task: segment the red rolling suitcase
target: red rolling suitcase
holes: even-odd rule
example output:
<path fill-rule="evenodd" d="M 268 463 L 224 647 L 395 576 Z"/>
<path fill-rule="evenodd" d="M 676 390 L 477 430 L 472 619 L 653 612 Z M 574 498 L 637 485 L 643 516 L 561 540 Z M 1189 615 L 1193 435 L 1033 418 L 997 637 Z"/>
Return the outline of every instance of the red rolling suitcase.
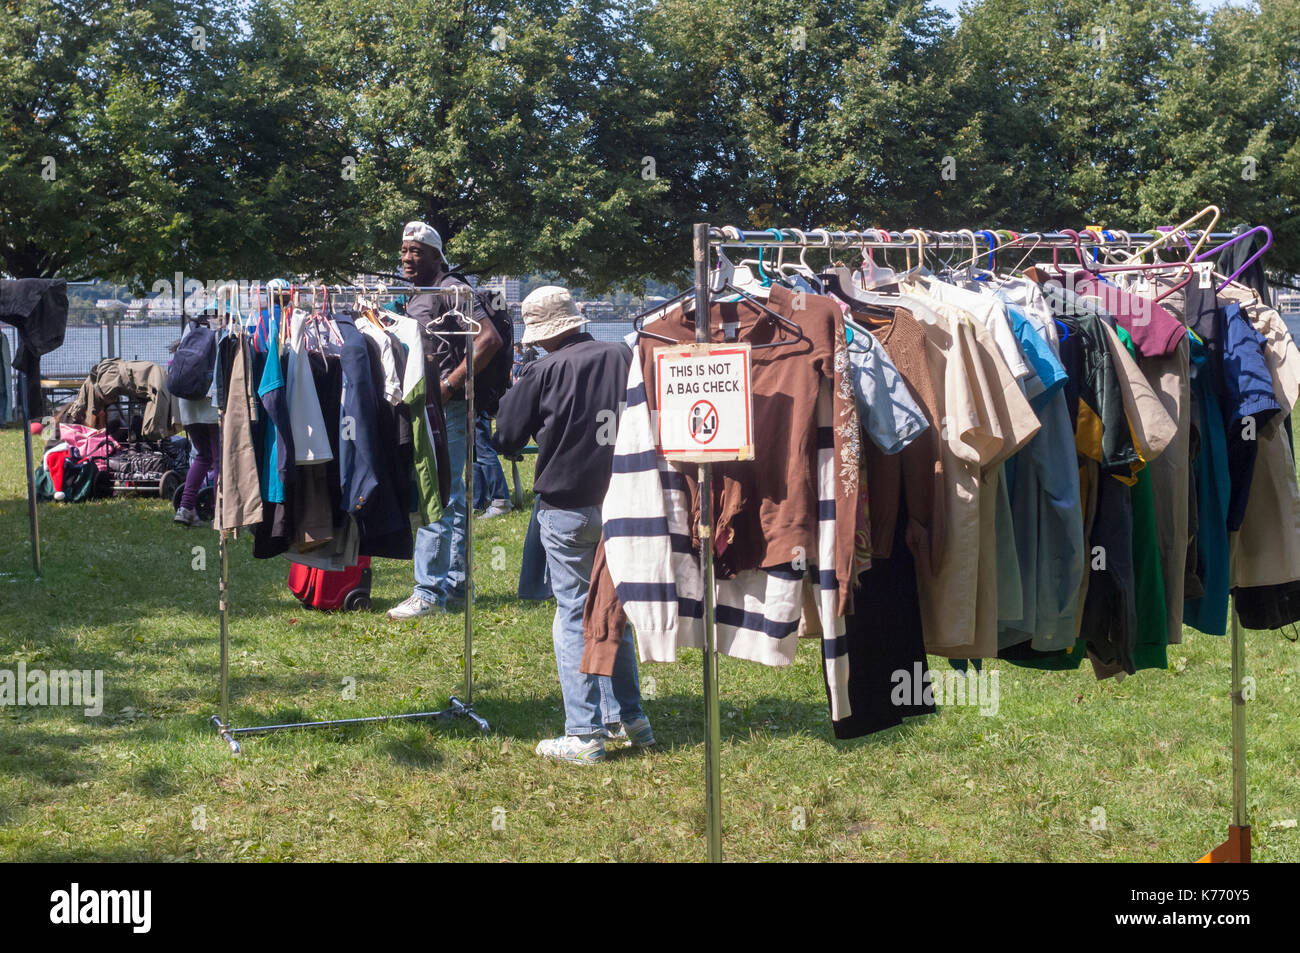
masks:
<path fill-rule="evenodd" d="M 371 577 L 370 556 L 361 556 L 356 565 L 340 571 L 327 571 L 295 563 L 291 567 L 288 579 L 288 588 L 300 601 L 304 607 L 325 610 L 362 610 L 370 608 Z"/>

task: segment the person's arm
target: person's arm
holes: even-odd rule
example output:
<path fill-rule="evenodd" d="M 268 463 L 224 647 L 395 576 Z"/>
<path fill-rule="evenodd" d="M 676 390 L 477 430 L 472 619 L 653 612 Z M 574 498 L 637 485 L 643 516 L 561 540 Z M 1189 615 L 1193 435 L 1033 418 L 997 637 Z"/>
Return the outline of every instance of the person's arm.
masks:
<path fill-rule="evenodd" d="M 507 457 L 517 457 L 537 430 L 540 413 L 540 399 L 543 374 L 529 367 L 501 398 L 497 414 L 496 433 L 490 441 L 496 451 Z"/>
<path fill-rule="evenodd" d="M 476 376 L 485 368 L 499 350 L 503 342 L 495 327 L 481 306 L 476 301 L 473 314 L 481 329 L 474 337 L 474 372 Z M 450 401 L 453 393 L 462 390 L 467 376 L 467 361 L 462 361 L 443 380 L 441 390 L 444 404 Z"/>

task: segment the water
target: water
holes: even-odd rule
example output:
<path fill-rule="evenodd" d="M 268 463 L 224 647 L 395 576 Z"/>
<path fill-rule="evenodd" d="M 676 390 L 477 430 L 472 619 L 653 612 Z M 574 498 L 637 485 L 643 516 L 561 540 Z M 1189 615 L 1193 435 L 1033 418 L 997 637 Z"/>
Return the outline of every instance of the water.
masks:
<path fill-rule="evenodd" d="M 94 366 L 109 355 L 106 330 L 98 326 L 71 325 L 66 329 L 63 346 L 41 358 L 42 377 L 84 378 Z M 149 361 L 166 367 L 170 360 L 170 346 L 179 339 L 179 330 L 173 325 L 153 325 L 146 327 L 119 327 L 118 356 L 131 361 Z M 629 321 L 594 321 L 589 323 L 588 330 L 598 341 L 619 341 L 632 329 Z M 17 330 L 5 325 L 0 331 L 9 340 L 11 354 L 17 350 Z M 514 322 L 514 341 L 520 341 L 524 330 L 522 322 Z"/>
<path fill-rule="evenodd" d="M 43 377 L 84 378 L 94 366 L 107 356 L 106 333 L 101 326 L 72 325 L 67 328 L 63 346 L 42 357 L 41 368 Z M 175 325 L 120 328 L 119 356 L 131 361 L 150 361 L 166 367 L 170 359 L 170 346 L 180 337 Z M 630 321 L 591 321 L 586 329 L 599 341 L 620 341 L 631 329 Z M 1287 315 L 1284 319 L 1293 336 L 1300 342 L 1300 315 Z M 11 355 L 17 349 L 17 330 L 4 325 L 0 330 L 9 340 Z M 524 330 L 522 322 L 514 322 L 514 341 L 520 341 Z"/>

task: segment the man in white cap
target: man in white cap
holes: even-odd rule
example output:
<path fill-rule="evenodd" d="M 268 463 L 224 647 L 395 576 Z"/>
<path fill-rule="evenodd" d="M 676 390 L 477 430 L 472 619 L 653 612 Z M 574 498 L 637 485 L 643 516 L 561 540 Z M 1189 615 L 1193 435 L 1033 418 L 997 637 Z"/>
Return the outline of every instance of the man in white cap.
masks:
<path fill-rule="evenodd" d="M 601 536 L 601 505 L 611 477 L 617 416 L 624 398 L 632 353 L 623 343 L 598 342 L 581 330 L 585 322 L 565 288 L 548 285 L 534 290 L 522 301 L 523 345 L 538 344 L 547 355 L 525 366 L 517 381 L 501 400 L 494 444 L 505 455 L 514 456 L 535 436 L 538 450 L 534 482 L 542 542 L 557 606 L 553 624 L 553 641 L 565 712 L 565 736 L 541 741 L 536 750 L 543 757 L 585 764 L 604 760 L 606 739 L 625 739 L 639 748 L 655 744 L 650 724 L 642 711 L 635 651 L 630 633 L 621 641 L 612 676 L 583 675 L 579 670 L 584 648 L 583 615 L 597 545 Z"/>
<path fill-rule="evenodd" d="M 468 374 L 465 337 L 433 332 L 462 330 L 456 317 L 443 317 L 451 306 L 440 295 L 415 295 L 407 302 L 406 313 L 420 324 L 427 380 L 441 382 L 440 391 L 447 429 L 451 490 L 440 521 L 418 529 L 414 550 L 415 587 L 412 595 L 387 613 L 391 620 L 406 620 L 446 610 L 448 599 L 464 600 L 465 529 L 466 507 L 464 474 L 467 451 L 467 427 L 464 385 Z M 449 273 L 439 233 L 429 224 L 415 220 L 404 227 L 401 248 L 402 275 L 416 286 L 467 284 L 459 276 Z M 475 405 L 484 399 L 499 400 L 499 395 L 484 394 L 479 387 L 479 376 L 502 347 L 502 339 L 480 303 L 476 299 L 473 315 L 482 329 L 475 336 Z"/>

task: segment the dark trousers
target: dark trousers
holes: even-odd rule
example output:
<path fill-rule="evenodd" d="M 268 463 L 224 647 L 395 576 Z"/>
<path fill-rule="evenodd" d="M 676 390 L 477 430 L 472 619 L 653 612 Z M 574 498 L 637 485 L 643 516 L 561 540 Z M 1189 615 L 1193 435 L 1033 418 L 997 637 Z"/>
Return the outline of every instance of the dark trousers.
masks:
<path fill-rule="evenodd" d="M 510 500 L 510 494 L 506 478 L 498 455 L 490 444 L 492 417 L 485 412 L 479 410 L 476 415 L 475 432 L 474 498 L 474 509 L 483 509 L 495 500 Z"/>
<path fill-rule="evenodd" d="M 187 474 L 181 500 L 181 507 L 194 510 L 198 493 L 209 473 L 214 475 L 220 457 L 218 424 L 193 423 L 186 427 L 187 434 L 195 450 L 195 455 Z"/>

